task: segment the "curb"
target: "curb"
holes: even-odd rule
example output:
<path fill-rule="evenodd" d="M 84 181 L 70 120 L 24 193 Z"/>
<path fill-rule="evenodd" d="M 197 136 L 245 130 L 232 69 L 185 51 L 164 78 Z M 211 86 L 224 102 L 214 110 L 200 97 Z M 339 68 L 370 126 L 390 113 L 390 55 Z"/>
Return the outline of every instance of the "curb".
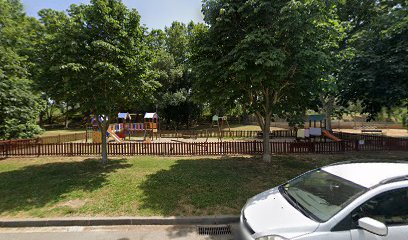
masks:
<path fill-rule="evenodd" d="M 103 226 L 126 225 L 207 225 L 230 224 L 239 222 L 239 216 L 229 215 L 224 216 L 215 216 L 193 217 L 128 217 L 106 218 L 66 218 L 56 219 L 52 218 L 36 219 L 0 219 L 0 227 L 4 228 L 9 227 L 9 228 L 26 227 L 52 227 L 75 226 Z"/>

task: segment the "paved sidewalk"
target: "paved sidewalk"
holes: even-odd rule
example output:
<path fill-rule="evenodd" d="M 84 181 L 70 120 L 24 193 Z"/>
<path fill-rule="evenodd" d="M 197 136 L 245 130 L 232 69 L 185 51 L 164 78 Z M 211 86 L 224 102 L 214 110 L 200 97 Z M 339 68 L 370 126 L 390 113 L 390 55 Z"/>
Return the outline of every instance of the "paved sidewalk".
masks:
<path fill-rule="evenodd" d="M 199 235 L 198 232 L 197 225 L 161 225 L 115 226 L 102 226 L 80 227 L 75 226 L 69 227 L 43 227 L 21 228 L 0 228 L 0 240 L 77 240 L 239 240 L 238 235 L 238 224 L 233 224 L 229 225 L 219 225 L 213 227 L 230 227 L 231 231 L 231 234 L 214 235 Z"/>

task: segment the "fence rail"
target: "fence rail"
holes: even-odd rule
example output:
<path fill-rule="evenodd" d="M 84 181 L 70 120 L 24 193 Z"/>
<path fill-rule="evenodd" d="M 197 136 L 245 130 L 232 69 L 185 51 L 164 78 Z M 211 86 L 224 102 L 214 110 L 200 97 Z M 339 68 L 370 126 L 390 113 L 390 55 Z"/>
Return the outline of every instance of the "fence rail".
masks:
<path fill-rule="evenodd" d="M 113 143 L 108 143 L 108 154 L 114 156 L 158 155 L 171 156 L 212 155 L 229 155 L 244 154 L 255 155 L 263 153 L 263 143 L 260 141 L 235 141 L 233 142 L 205 142 L 183 143 L 149 143 L 129 142 L 121 144 Z M 272 153 L 279 154 L 302 153 L 341 153 L 353 151 L 364 151 L 393 150 L 408 151 L 408 140 L 370 141 L 363 142 L 357 140 L 355 141 L 329 142 L 270 142 L 271 149 Z M 21 156 L 89 156 L 100 155 L 102 150 L 101 144 L 91 143 L 54 143 L 50 144 L 38 143 L 0 143 L 0 157 Z"/>
<path fill-rule="evenodd" d="M 185 137 L 192 138 L 248 138 L 262 137 L 262 131 L 237 130 L 231 130 L 233 131 L 224 130 L 220 131 L 216 130 L 184 130 L 178 131 L 162 130 L 159 135 L 163 138 L 181 138 Z M 296 137 L 296 130 L 275 130 L 270 132 L 270 138 L 281 138 Z"/>

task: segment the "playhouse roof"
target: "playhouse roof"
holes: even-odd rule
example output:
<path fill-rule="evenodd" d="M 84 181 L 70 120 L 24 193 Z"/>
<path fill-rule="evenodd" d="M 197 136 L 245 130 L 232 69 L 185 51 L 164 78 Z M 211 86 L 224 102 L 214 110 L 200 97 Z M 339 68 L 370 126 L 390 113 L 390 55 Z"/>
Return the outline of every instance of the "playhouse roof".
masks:
<path fill-rule="evenodd" d="M 121 119 L 131 119 L 131 117 L 129 113 L 118 113 L 118 118 Z"/>
<path fill-rule="evenodd" d="M 158 118 L 158 117 L 157 113 L 146 113 L 144 117 L 145 119 L 149 119 Z"/>
<path fill-rule="evenodd" d="M 96 117 L 92 117 L 91 122 L 93 124 L 97 124 L 97 118 Z M 103 119 L 104 115 L 98 117 L 100 123 L 104 122 L 103 121 Z M 107 117 L 107 121 L 109 119 L 108 115 Z"/>
<path fill-rule="evenodd" d="M 308 117 L 308 121 L 324 121 L 326 117 L 323 113 L 322 115 L 309 115 Z"/>

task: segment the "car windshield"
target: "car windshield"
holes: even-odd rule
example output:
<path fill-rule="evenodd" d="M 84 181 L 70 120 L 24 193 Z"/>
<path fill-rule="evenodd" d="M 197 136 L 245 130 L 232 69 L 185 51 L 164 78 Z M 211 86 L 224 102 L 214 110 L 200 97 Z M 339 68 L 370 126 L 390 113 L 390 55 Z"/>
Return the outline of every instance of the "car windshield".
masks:
<path fill-rule="evenodd" d="M 284 192 L 294 205 L 304 212 L 308 213 L 313 218 L 322 222 L 327 221 L 348 204 L 363 193 L 366 189 L 366 188 L 331 174 L 322 170 L 317 170 L 303 175 L 290 181 L 286 184 L 282 186 Z"/>

